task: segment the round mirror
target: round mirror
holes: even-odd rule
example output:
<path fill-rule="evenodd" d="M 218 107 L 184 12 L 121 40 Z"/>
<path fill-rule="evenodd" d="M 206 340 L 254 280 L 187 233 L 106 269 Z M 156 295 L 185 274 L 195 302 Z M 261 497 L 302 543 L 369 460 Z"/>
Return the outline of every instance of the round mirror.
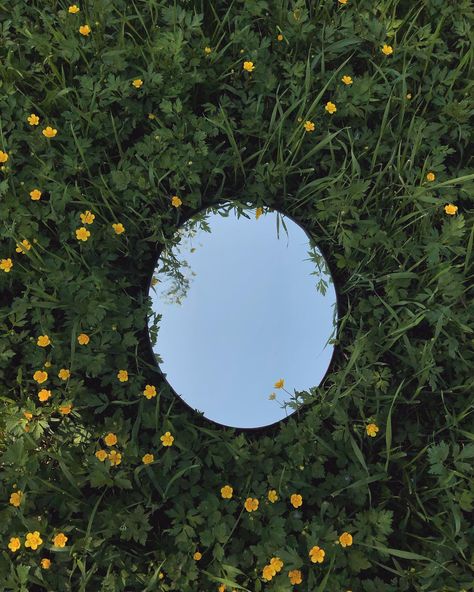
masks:
<path fill-rule="evenodd" d="M 332 356 L 337 323 L 337 305 L 335 289 L 325 260 L 304 230 L 289 218 L 275 210 L 245 209 L 241 213 L 232 206 L 225 208 L 208 208 L 187 221 L 176 233 L 171 247 L 163 250 L 157 262 L 150 288 L 155 324 L 152 346 L 159 368 L 174 391 L 192 408 L 217 423 L 236 428 L 255 428 L 270 425 L 294 413 L 302 404 L 298 393 L 318 386 L 327 372 Z"/>

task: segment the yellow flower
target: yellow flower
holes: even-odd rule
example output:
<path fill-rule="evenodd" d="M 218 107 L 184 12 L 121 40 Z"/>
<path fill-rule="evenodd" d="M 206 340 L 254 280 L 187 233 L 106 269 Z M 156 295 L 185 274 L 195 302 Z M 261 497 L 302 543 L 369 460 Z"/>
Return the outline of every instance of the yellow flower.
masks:
<path fill-rule="evenodd" d="M 152 385 L 149 385 L 147 384 L 143 392 L 144 396 L 148 399 L 150 399 L 156 396 L 156 387 Z"/>
<path fill-rule="evenodd" d="M 386 55 L 389 55 L 393 53 L 393 50 L 392 46 L 385 44 L 384 44 L 381 51 Z"/>
<path fill-rule="evenodd" d="M 79 31 L 82 35 L 86 36 L 90 34 L 91 30 L 91 28 L 87 24 L 79 27 Z"/>
<path fill-rule="evenodd" d="M 275 388 L 283 388 L 284 384 L 284 379 L 279 379 L 274 385 Z"/>
<path fill-rule="evenodd" d="M 42 193 L 40 190 L 36 189 L 34 189 L 29 194 L 32 200 L 39 200 L 41 197 Z"/>
<path fill-rule="evenodd" d="M 302 496 L 299 494 L 292 494 L 290 500 L 293 507 L 297 508 L 301 506 L 303 502 L 302 500 Z"/>
<path fill-rule="evenodd" d="M 315 130 L 315 124 L 311 121 L 307 120 L 309 121 L 305 121 L 304 126 L 304 127 L 307 132 L 311 132 Z"/>
<path fill-rule="evenodd" d="M 373 423 L 371 423 L 366 426 L 366 431 L 369 436 L 374 437 L 375 437 L 378 431 L 379 431 L 379 427 L 375 424 Z"/>
<path fill-rule="evenodd" d="M 342 547 L 351 546 L 353 542 L 353 538 L 351 534 L 347 532 L 343 532 L 339 537 L 339 541 Z"/>
<path fill-rule="evenodd" d="M 245 509 L 249 512 L 255 511 L 258 509 L 259 503 L 258 499 L 254 498 L 248 497 L 245 501 L 244 505 Z"/>
<path fill-rule="evenodd" d="M 281 570 L 283 566 L 283 562 L 280 558 L 276 557 L 273 557 L 270 562 L 270 564 L 276 571 L 277 572 L 281 571 Z"/>
<path fill-rule="evenodd" d="M 26 253 L 26 251 L 31 249 L 31 245 L 27 239 L 25 239 L 20 242 L 22 243 L 18 243 L 16 248 L 16 252 L 24 254 Z"/>
<path fill-rule="evenodd" d="M 182 204 L 182 200 L 177 196 L 173 196 L 171 202 L 173 206 L 178 207 Z"/>
<path fill-rule="evenodd" d="M 95 455 L 101 462 L 105 461 L 105 460 L 107 457 L 108 456 L 106 451 L 102 449 L 96 451 Z"/>
<path fill-rule="evenodd" d="M 38 393 L 38 397 L 41 402 L 45 402 L 46 401 L 52 396 L 51 390 L 43 389 L 41 389 Z"/>
<path fill-rule="evenodd" d="M 152 120 L 156 119 L 156 115 L 152 113 L 149 113 L 148 116 L 149 119 Z"/>
<path fill-rule="evenodd" d="M 31 126 L 38 125 L 40 120 L 39 116 L 36 116 L 38 115 L 32 113 L 27 119 L 28 122 Z"/>
<path fill-rule="evenodd" d="M 272 503 L 276 502 L 278 500 L 278 496 L 276 490 L 272 490 L 274 489 L 268 491 L 268 500 Z"/>
<path fill-rule="evenodd" d="M 218 592 L 225 592 L 226 588 L 225 584 L 221 584 L 218 589 Z"/>
<path fill-rule="evenodd" d="M 57 533 L 53 538 L 53 546 L 61 548 L 65 547 L 66 541 L 67 543 L 68 537 L 63 533 Z"/>
<path fill-rule="evenodd" d="M 300 570 L 292 570 L 288 572 L 288 575 L 290 579 L 290 583 L 293 585 L 302 583 L 302 575 Z"/>
<path fill-rule="evenodd" d="M 314 546 L 310 549 L 309 554 L 310 558 L 313 563 L 322 563 L 324 560 L 325 555 L 325 551 L 321 548 L 318 546 Z"/>
<path fill-rule="evenodd" d="M 435 174 L 432 172 L 428 172 L 426 176 L 426 179 L 431 182 L 435 180 Z"/>
<path fill-rule="evenodd" d="M 16 537 L 11 537 L 9 542 L 8 547 L 12 552 L 15 552 L 20 548 L 21 544 L 20 538 Z"/>
<path fill-rule="evenodd" d="M 7 153 L 0 150 L 0 163 L 3 163 L 7 161 L 9 157 L 9 155 Z"/>
<path fill-rule="evenodd" d="M 349 85 L 353 83 L 352 77 L 348 75 L 344 75 L 341 80 L 344 84 Z"/>
<path fill-rule="evenodd" d="M 78 6 L 74 4 L 74 5 L 69 6 L 68 11 L 69 13 L 74 14 L 78 13 L 80 10 Z"/>
<path fill-rule="evenodd" d="M 340 4 L 346 5 L 347 4 L 347 0 L 338 0 Z"/>
<path fill-rule="evenodd" d="M 35 532 L 31 532 L 27 533 L 26 538 L 25 547 L 29 547 L 33 550 L 37 550 L 38 546 L 42 544 L 43 540 L 41 539 L 39 531 L 33 531 Z"/>
<path fill-rule="evenodd" d="M 206 46 L 204 49 L 204 51 L 206 54 L 210 54 L 212 51 L 211 47 Z"/>
<path fill-rule="evenodd" d="M 51 138 L 56 136 L 57 134 L 57 129 L 50 127 L 52 126 L 47 126 L 42 132 L 45 137 Z"/>
<path fill-rule="evenodd" d="M 325 110 L 332 114 L 337 111 L 336 105 L 330 101 L 326 103 Z"/>
<path fill-rule="evenodd" d="M 410 100 L 412 97 L 411 93 L 407 93 L 406 98 L 406 99 Z"/>
<path fill-rule="evenodd" d="M 117 372 L 117 377 L 120 382 L 124 382 L 128 381 L 128 371 L 126 370 L 119 370 L 118 374 Z"/>
<path fill-rule="evenodd" d="M 67 380 L 70 376 L 70 370 L 62 368 L 59 372 L 58 375 L 59 378 L 63 380 Z"/>
<path fill-rule="evenodd" d="M 90 338 L 87 334 L 81 333 L 77 338 L 78 343 L 81 345 L 86 345 L 90 342 Z"/>
<path fill-rule="evenodd" d="M 51 363 L 49 360 L 45 361 L 44 366 L 44 367 L 48 368 L 51 367 Z"/>
<path fill-rule="evenodd" d="M 121 459 L 122 457 L 121 453 L 115 450 L 111 450 L 108 456 L 109 461 L 110 461 L 112 466 L 115 466 L 121 463 Z"/>
<path fill-rule="evenodd" d="M 51 563 L 50 559 L 46 558 L 43 558 L 41 561 L 41 567 L 44 569 L 49 569 L 51 565 Z"/>
<path fill-rule="evenodd" d="M 277 37 L 277 39 L 280 43 L 284 38 L 282 34 L 278 34 Z"/>
<path fill-rule="evenodd" d="M 108 433 L 104 438 L 104 442 L 105 442 L 107 446 L 112 446 L 116 444 L 118 440 L 116 435 L 113 433 Z"/>
<path fill-rule="evenodd" d="M 253 62 L 249 61 L 244 61 L 243 68 L 245 70 L 251 72 L 255 69 Z"/>
<path fill-rule="evenodd" d="M 47 335 L 41 335 L 38 337 L 37 344 L 38 346 L 45 347 L 49 345 L 50 345 L 51 342 L 49 336 Z"/>
<path fill-rule="evenodd" d="M 29 412 L 25 411 L 23 413 L 24 417 L 28 420 L 31 420 L 33 418 L 33 414 Z"/>
<path fill-rule="evenodd" d="M 79 240 L 83 241 L 87 241 L 91 234 L 89 230 L 88 231 L 85 227 L 81 227 L 78 229 L 76 229 L 76 238 Z"/>
<path fill-rule="evenodd" d="M 10 271 L 13 266 L 13 263 L 10 257 L 6 259 L 1 259 L 0 262 L 0 269 L 7 273 L 10 272 Z"/>
<path fill-rule="evenodd" d="M 16 507 L 19 507 L 21 503 L 23 495 L 23 492 L 20 490 L 17 491 L 12 493 L 9 500 L 10 504 Z"/>
<path fill-rule="evenodd" d="M 80 212 L 80 217 L 83 224 L 92 224 L 95 218 L 95 216 L 91 211 L 87 210 L 85 212 L 81 213 Z"/>
<path fill-rule="evenodd" d="M 256 217 L 257 221 L 258 219 L 262 214 L 263 212 L 263 208 L 262 207 L 258 207 L 256 210 Z"/>
<path fill-rule="evenodd" d="M 222 498 L 227 499 L 231 499 L 233 494 L 233 489 L 230 485 L 226 485 L 221 488 L 221 494 Z"/>
<path fill-rule="evenodd" d="M 153 462 L 154 460 L 154 455 L 150 453 L 146 453 L 142 458 L 142 462 L 145 464 L 149 464 Z"/>
<path fill-rule="evenodd" d="M 168 430 L 165 434 L 160 437 L 161 442 L 162 440 L 163 446 L 170 446 L 173 444 L 174 438 Z"/>
<path fill-rule="evenodd" d="M 38 370 L 34 373 L 33 378 L 34 380 L 40 384 L 46 381 L 48 377 L 48 373 L 46 371 Z"/>
<path fill-rule="evenodd" d="M 59 407 L 59 412 L 64 415 L 71 413 L 72 409 L 72 404 L 67 404 Z"/>
<path fill-rule="evenodd" d="M 444 207 L 444 209 L 445 213 L 449 215 L 453 215 L 457 213 L 458 208 L 456 205 L 452 204 L 449 204 Z"/>
<path fill-rule="evenodd" d="M 202 558 L 202 554 L 199 552 L 195 552 L 193 556 L 193 559 L 197 561 L 198 561 Z"/>
<path fill-rule="evenodd" d="M 271 580 L 276 574 L 276 572 L 275 568 L 271 565 L 267 565 L 263 568 L 262 573 L 262 577 L 267 580 Z"/>
<path fill-rule="evenodd" d="M 112 226 L 116 234 L 120 234 L 124 232 L 125 230 L 125 229 L 122 223 L 113 223 Z"/>
<path fill-rule="evenodd" d="M 138 89 L 139 88 L 143 85 L 143 81 L 140 79 L 134 79 L 132 83 L 134 87 Z"/>

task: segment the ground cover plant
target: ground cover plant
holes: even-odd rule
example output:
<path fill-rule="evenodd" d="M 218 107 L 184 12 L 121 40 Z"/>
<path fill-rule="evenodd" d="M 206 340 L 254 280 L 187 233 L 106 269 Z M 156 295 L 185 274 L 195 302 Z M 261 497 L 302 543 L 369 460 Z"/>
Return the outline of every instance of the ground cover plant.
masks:
<path fill-rule="evenodd" d="M 0 385 L 0 591 L 154 592 L 161 591 L 455 592 L 474 590 L 473 465 L 473 178 L 469 148 L 472 108 L 472 6 L 468 0 L 313 0 L 230 0 L 226 1 L 92 0 L 71 4 L 58 0 L 0 1 Z M 333 365 L 322 384 L 297 395 L 304 406 L 285 421 L 260 432 L 222 429 L 188 410 L 172 393 L 150 357 L 146 320 L 152 309 L 145 289 L 158 254 L 187 216 L 226 200 L 243 212 L 245 204 L 290 214 L 318 238 L 338 288 L 341 311 Z M 159 317 L 152 317 L 151 338 L 159 338 Z M 278 375 L 268 391 L 287 387 Z"/>

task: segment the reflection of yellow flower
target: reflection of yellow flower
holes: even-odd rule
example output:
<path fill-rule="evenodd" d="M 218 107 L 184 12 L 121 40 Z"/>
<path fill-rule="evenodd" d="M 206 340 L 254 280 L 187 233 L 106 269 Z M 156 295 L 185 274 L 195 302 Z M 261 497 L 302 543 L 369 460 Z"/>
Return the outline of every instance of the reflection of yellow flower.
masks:
<path fill-rule="evenodd" d="M 386 55 L 390 55 L 393 53 L 393 49 L 392 46 L 385 44 L 384 44 L 381 51 Z"/>
<path fill-rule="evenodd" d="M 288 575 L 290 579 L 291 584 L 293 585 L 302 583 L 302 575 L 300 570 L 292 570 L 288 572 Z"/>
<path fill-rule="evenodd" d="M 154 460 L 154 455 L 150 453 L 146 453 L 142 458 L 142 462 L 145 464 L 149 464 L 153 462 Z"/>
<path fill-rule="evenodd" d="M 182 204 L 182 200 L 177 196 L 173 196 L 171 202 L 173 206 L 178 207 Z"/>
<path fill-rule="evenodd" d="M 47 126 L 42 132 L 45 137 L 51 138 L 56 136 L 57 134 L 57 129 L 50 127 L 52 126 Z"/>
<path fill-rule="evenodd" d="M 275 388 L 283 388 L 284 384 L 284 379 L 279 379 L 274 385 Z"/>
<path fill-rule="evenodd" d="M 447 204 L 444 209 L 446 214 L 451 215 L 455 215 L 458 209 L 458 208 L 456 205 L 452 204 Z"/>
<path fill-rule="evenodd" d="M 148 399 L 150 399 L 156 396 L 156 387 L 152 385 L 149 385 L 147 384 L 143 392 L 144 396 Z"/>
<path fill-rule="evenodd" d="M 243 66 L 244 70 L 251 72 L 255 69 L 253 62 L 249 61 L 244 61 L 244 62 Z"/>
<path fill-rule="evenodd" d="M 292 494 L 290 500 L 293 507 L 297 508 L 301 506 L 303 502 L 302 497 L 300 494 Z"/>
<path fill-rule="evenodd" d="M 41 567 L 44 569 L 49 569 L 51 565 L 51 563 L 50 559 L 46 558 L 43 558 L 41 561 Z"/>
<path fill-rule="evenodd" d="M 347 532 L 343 532 L 339 537 L 339 541 L 342 547 L 351 546 L 353 542 L 353 538 L 351 534 Z"/>
<path fill-rule="evenodd" d="M 322 563 L 324 560 L 325 555 L 325 551 L 321 548 L 318 546 L 314 546 L 310 549 L 309 554 L 310 558 L 313 563 Z"/>
<path fill-rule="evenodd" d="M 117 377 L 120 382 L 124 382 L 128 381 L 128 371 L 126 370 L 119 370 L 118 374 L 117 372 Z"/>
<path fill-rule="evenodd" d="M 20 490 L 17 491 L 12 493 L 10 497 L 10 504 L 16 507 L 20 506 L 23 495 L 23 492 Z"/>
<path fill-rule="evenodd" d="M 278 496 L 276 490 L 272 490 L 274 489 L 268 491 L 268 500 L 272 503 L 276 502 L 278 500 Z"/>
<path fill-rule="evenodd" d="M 174 438 L 168 430 L 165 434 L 160 437 L 161 442 L 162 440 L 163 446 L 170 446 L 173 444 Z"/>
<path fill-rule="evenodd" d="M 112 446 L 116 444 L 118 440 L 116 435 L 113 433 L 109 433 L 104 437 L 104 441 L 108 446 Z"/>
<path fill-rule="evenodd" d="M 40 335 L 37 340 L 37 345 L 41 347 L 45 347 L 49 345 L 50 345 L 51 342 L 50 339 L 48 335 Z"/>
<path fill-rule="evenodd" d="M 60 532 L 61 533 L 56 534 L 53 539 L 53 546 L 61 548 L 65 547 L 66 541 L 67 543 L 68 537 L 67 536 Z"/>
<path fill-rule="evenodd" d="M 29 547 L 33 550 L 37 550 L 38 546 L 42 544 L 43 540 L 41 539 L 39 531 L 33 531 L 35 532 L 31 532 L 27 533 L 26 538 L 25 547 Z"/>
<path fill-rule="evenodd" d="M 374 437 L 375 437 L 378 431 L 379 431 L 379 427 L 375 424 L 373 423 L 371 423 L 366 426 L 366 431 L 369 436 Z"/>
<path fill-rule="evenodd" d="M 37 115 L 32 113 L 27 119 L 28 122 L 31 126 L 38 125 L 40 120 L 38 116 Z"/>
<path fill-rule="evenodd" d="M 233 494 L 233 489 L 230 485 L 226 485 L 221 488 L 221 494 L 222 498 L 227 499 L 231 499 Z"/>
<path fill-rule="evenodd" d="M 12 552 L 16 552 L 21 546 L 21 543 L 20 538 L 16 537 L 11 537 L 9 542 L 8 547 Z"/>
<path fill-rule="evenodd" d="M 259 503 L 258 499 L 254 498 L 248 497 L 245 501 L 244 505 L 245 509 L 249 512 L 255 511 L 258 509 Z"/>
<path fill-rule="evenodd" d="M 263 212 L 263 208 L 261 207 L 257 207 L 256 212 L 256 217 L 257 221 L 258 219 L 262 214 Z"/>

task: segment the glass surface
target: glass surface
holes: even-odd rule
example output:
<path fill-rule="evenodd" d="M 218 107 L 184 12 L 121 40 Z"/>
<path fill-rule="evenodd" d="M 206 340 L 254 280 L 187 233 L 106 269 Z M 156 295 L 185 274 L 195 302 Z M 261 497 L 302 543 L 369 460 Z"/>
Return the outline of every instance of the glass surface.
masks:
<path fill-rule="evenodd" d="M 228 427 L 255 428 L 272 424 L 292 414 L 302 403 L 297 393 L 318 386 L 326 374 L 334 348 L 327 342 L 335 337 L 337 318 L 336 292 L 324 258 L 301 227 L 276 210 L 265 211 L 257 218 L 255 209 L 245 209 L 242 215 L 232 205 L 225 210 L 216 207 L 205 210 L 179 228 L 171 247 L 163 250 L 158 260 L 150 288 L 155 324 L 156 342 L 152 346 L 159 367 L 174 390 L 190 407 L 203 413 L 205 417 Z M 282 388 L 274 385 L 281 379 L 285 380 Z"/>

